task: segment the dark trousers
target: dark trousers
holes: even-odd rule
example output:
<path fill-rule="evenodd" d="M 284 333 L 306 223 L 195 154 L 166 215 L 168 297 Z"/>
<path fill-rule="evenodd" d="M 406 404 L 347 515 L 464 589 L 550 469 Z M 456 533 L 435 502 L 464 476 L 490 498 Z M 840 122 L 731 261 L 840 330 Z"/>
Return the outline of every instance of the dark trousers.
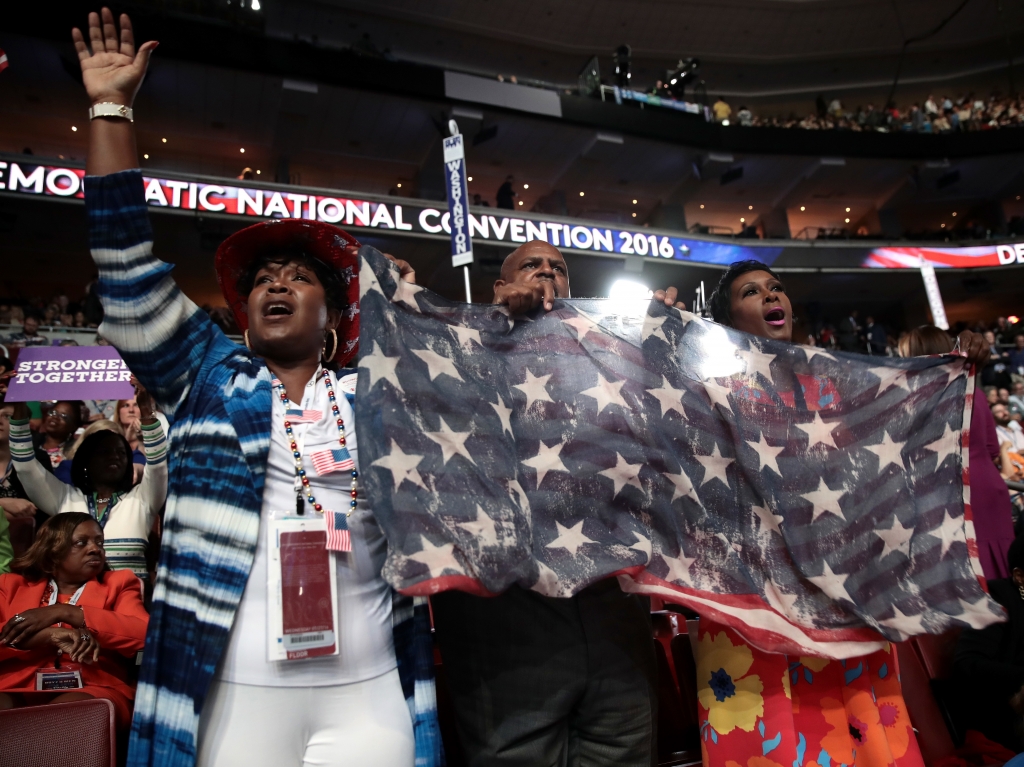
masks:
<path fill-rule="evenodd" d="M 657 670 L 647 599 L 624 594 L 613 578 L 589 587 L 572 599 L 549 598 L 515 586 L 496 598 L 480 598 L 460 592 L 445 592 L 432 597 L 435 628 L 464 751 L 470 767 L 572 767 L 576 766 L 645 767 L 656 764 Z"/>

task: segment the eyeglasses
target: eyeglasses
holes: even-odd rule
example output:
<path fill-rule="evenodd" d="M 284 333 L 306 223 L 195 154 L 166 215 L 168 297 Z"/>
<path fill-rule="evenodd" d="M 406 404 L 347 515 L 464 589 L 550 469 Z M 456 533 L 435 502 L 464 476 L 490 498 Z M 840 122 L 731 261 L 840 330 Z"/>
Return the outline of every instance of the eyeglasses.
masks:
<path fill-rule="evenodd" d="M 0 421 L 5 421 L 9 422 L 11 419 L 11 414 L 6 412 L 0 412 Z"/>
<path fill-rule="evenodd" d="M 62 413 L 56 410 L 57 409 L 52 409 L 47 413 L 47 417 L 56 416 L 60 418 L 64 421 L 69 421 L 72 415 L 67 413 Z"/>

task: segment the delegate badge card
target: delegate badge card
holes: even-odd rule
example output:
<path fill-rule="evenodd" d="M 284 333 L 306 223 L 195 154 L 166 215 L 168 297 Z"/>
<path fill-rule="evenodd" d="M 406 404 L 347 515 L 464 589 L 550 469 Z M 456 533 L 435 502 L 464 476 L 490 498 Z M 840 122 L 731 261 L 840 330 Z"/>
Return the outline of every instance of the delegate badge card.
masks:
<path fill-rule="evenodd" d="M 80 670 L 66 670 L 36 671 L 36 690 L 48 692 L 80 689 L 84 688 Z"/>
<path fill-rule="evenodd" d="M 338 626 L 336 561 L 327 548 L 327 530 L 322 516 L 298 517 L 293 514 L 274 513 L 268 526 L 270 563 L 268 570 L 268 657 L 271 662 L 303 659 L 338 654 L 337 636 Z"/>

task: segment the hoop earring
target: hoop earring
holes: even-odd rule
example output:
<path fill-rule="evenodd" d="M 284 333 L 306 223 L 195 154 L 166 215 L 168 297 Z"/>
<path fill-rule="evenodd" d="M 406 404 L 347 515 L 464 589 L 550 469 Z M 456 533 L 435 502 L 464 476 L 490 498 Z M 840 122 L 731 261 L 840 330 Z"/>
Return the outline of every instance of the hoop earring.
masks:
<path fill-rule="evenodd" d="M 248 329 L 245 329 L 243 336 L 245 345 L 248 350 L 252 351 L 249 340 L 248 333 Z"/>
<path fill-rule="evenodd" d="M 325 339 L 324 349 L 325 359 L 328 363 L 333 360 L 337 352 L 338 346 L 338 340 L 336 330 L 332 328 L 330 331 L 333 339 L 332 350 L 330 354 L 326 356 L 326 341 Z"/>

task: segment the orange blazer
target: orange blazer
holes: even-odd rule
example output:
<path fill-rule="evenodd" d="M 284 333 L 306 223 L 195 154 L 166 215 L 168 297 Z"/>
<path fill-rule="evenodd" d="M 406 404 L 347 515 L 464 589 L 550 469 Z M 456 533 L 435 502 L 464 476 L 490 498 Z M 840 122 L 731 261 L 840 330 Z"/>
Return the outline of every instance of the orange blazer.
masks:
<path fill-rule="evenodd" d="M 87 629 L 95 636 L 101 647 L 100 659 L 91 664 L 81 664 L 83 685 L 116 689 L 130 699 L 134 699 L 135 690 L 128 682 L 126 659 L 143 649 L 149 617 L 142 603 L 140 581 L 130 569 L 103 572 L 102 581 L 96 580 L 87 583 L 77 604 L 83 609 Z M 35 672 L 41 668 L 53 668 L 55 652 L 50 648 L 22 651 L 3 645 L 0 649 L 0 692 L 35 692 Z M 39 607 L 47 585 L 47 580 L 30 582 L 18 574 L 0 575 L 0 627 L 19 612 Z"/>

